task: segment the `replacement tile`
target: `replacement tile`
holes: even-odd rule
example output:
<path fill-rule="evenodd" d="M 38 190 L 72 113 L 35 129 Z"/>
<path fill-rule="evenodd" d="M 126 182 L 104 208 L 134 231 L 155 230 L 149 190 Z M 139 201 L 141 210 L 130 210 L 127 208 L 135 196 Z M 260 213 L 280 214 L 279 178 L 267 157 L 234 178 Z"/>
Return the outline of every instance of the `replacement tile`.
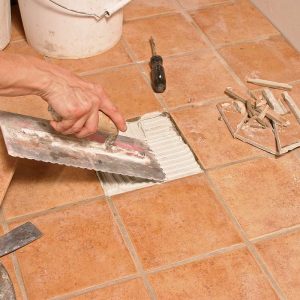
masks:
<path fill-rule="evenodd" d="M 16 41 L 12 43 L 10 43 L 4 51 L 5 53 L 18 54 L 34 56 L 42 59 L 44 57 L 40 54 L 34 49 L 24 40 L 19 40 L 21 41 Z"/>
<path fill-rule="evenodd" d="M 207 47 L 191 24 L 185 20 L 185 18 L 179 14 L 171 14 L 173 15 L 158 16 L 154 18 L 149 18 L 131 21 L 124 24 L 124 37 L 133 51 L 138 61 L 144 61 L 142 60 L 150 61 L 152 54 L 149 40 L 151 36 L 155 39 L 158 53 L 163 56 L 188 52 L 202 49 Z"/>
<path fill-rule="evenodd" d="M 153 1 L 145 0 L 135 0 L 131 2 L 124 8 L 124 14 L 125 20 L 153 15 L 155 15 L 170 12 L 176 10 L 177 6 L 176 0 L 151 0 Z"/>
<path fill-rule="evenodd" d="M 63 210 L 38 217 L 31 220 L 44 234 L 43 238 L 17 251 L 16 253 L 21 270 L 28 298 L 34 300 L 47 299 L 89 287 L 128 275 L 136 273 L 133 263 L 107 205 L 104 201 L 97 201 Z M 11 224 L 14 226 L 18 224 Z"/>
<path fill-rule="evenodd" d="M 253 238 L 268 233 L 300 223 L 300 166 L 298 158 L 291 153 L 279 158 L 266 158 L 258 159 L 230 166 L 209 172 L 211 178 L 216 185 L 225 201 L 249 237 Z"/>
<path fill-rule="evenodd" d="M 237 1 L 237 2 L 226 5 L 215 6 L 196 11 L 192 15 L 197 23 L 215 45 L 256 39 L 266 37 L 270 35 L 279 34 L 279 33 L 274 27 L 250 2 L 251 1 Z"/>
<path fill-rule="evenodd" d="M 202 171 L 192 152 L 187 144 L 183 140 L 176 128 L 175 125 L 167 113 L 160 113 L 156 112 L 154 113 L 147 114 L 131 122 L 128 122 L 128 129 L 126 133 L 120 133 L 123 135 L 136 138 L 145 141 L 153 151 L 155 157 L 166 175 L 165 182 L 201 173 Z M 99 177 L 105 193 L 105 195 L 114 195 L 154 185 L 155 183 L 151 181 L 114 174 L 99 172 Z"/>
<path fill-rule="evenodd" d="M 176 300 L 187 299 L 193 300 L 206 299 L 220 299 L 227 300 L 238 299 L 278 299 L 270 285 L 251 255 L 246 249 L 244 249 L 220 255 L 196 262 L 170 269 L 150 276 L 150 281 L 154 288 L 159 299 L 172 299 Z"/>
<path fill-rule="evenodd" d="M 137 250 L 143 264 L 146 269 L 151 269 L 166 264 L 198 255 L 230 245 L 240 243 L 241 239 L 231 223 L 225 212 L 217 201 L 206 179 L 203 175 L 197 175 L 161 185 L 112 197 Z"/>
<path fill-rule="evenodd" d="M 250 43 L 244 43 L 232 46 L 228 46 L 220 49 L 220 52 L 229 64 L 242 80 L 246 80 L 249 78 L 264 78 L 273 81 L 284 82 L 288 82 L 300 79 L 300 53 L 295 50 L 282 36 L 277 36 L 268 39 Z M 253 89 L 258 88 L 252 84 L 248 84 L 249 89 Z"/>
<path fill-rule="evenodd" d="M 118 284 L 104 288 L 76 297 L 71 298 L 74 300 L 109 300 L 107 299 L 114 300 L 150 300 L 142 280 L 140 279 L 137 279 Z"/>
<path fill-rule="evenodd" d="M 299 298 L 300 292 L 299 271 L 300 273 L 300 232 L 293 233 L 281 236 L 256 244 L 256 247 L 263 258 L 267 264 L 269 269 L 271 272 L 288 299 L 293 299 L 297 300 Z"/>

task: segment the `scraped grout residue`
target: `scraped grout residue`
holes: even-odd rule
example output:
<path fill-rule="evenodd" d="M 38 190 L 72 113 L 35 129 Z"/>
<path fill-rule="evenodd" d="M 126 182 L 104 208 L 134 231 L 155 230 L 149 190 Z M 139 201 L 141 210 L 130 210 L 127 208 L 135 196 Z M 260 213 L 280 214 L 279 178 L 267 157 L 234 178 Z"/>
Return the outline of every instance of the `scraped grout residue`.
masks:
<path fill-rule="evenodd" d="M 143 116 L 138 120 L 128 123 L 128 131 L 123 135 L 143 140 L 147 143 L 152 150 L 158 162 L 166 175 L 165 183 L 166 182 L 201 173 L 202 170 L 195 158 L 195 157 L 188 145 L 184 141 L 178 132 L 168 114 L 164 113 L 151 113 Z M 106 196 L 111 196 L 151 186 L 157 183 L 138 178 L 137 178 L 114 174 L 104 173 L 99 172 L 98 175 Z"/>

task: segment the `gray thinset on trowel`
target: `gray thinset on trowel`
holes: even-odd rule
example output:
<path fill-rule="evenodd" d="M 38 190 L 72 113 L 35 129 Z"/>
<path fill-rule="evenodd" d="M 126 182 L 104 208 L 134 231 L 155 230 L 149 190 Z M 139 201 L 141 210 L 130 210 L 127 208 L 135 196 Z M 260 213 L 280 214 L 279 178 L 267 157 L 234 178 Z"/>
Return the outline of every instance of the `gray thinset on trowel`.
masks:
<path fill-rule="evenodd" d="M 167 114 L 157 113 L 153 113 L 142 116 L 139 120 L 128 123 L 128 130 L 125 135 L 132 137 L 145 140 L 154 153 L 166 176 L 165 182 L 185 177 L 196 174 L 201 173 L 202 171 L 193 154 L 188 145 L 185 143 Z M 138 189 L 154 185 L 155 183 L 146 180 L 125 176 L 107 173 L 99 173 L 99 177 L 106 196 L 111 196 Z"/>

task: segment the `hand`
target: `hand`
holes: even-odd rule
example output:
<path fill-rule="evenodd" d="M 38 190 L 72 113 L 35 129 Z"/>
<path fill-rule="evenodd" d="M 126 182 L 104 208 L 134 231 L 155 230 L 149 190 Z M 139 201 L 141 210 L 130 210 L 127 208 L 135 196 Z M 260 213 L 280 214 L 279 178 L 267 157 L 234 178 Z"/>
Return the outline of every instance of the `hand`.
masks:
<path fill-rule="evenodd" d="M 62 122 L 51 121 L 51 126 L 57 131 L 66 135 L 74 135 L 80 138 L 88 136 L 96 132 L 98 128 L 99 110 L 101 111 L 111 118 L 120 131 L 126 131 L 126 124 L 124 119 L 118 110 L 110 100 L 101 86 L 102 85 L 95 84 L 85 81 L 79 77 L 65 70 L 55 66 L 55 78 L 40 96 L 53 108 L 56 113 L 62 117 Z"/>

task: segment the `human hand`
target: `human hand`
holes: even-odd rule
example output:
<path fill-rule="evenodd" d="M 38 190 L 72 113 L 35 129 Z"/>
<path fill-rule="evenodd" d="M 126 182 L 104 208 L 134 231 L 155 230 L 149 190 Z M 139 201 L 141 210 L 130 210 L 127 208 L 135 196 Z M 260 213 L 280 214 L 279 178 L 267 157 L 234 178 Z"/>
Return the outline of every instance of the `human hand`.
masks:
<path fill-rule="evenodd" d="M 61 121 L 51 121 L 51 126 L 57 131 L 66 135 L 75 135 L 76 137 L 83 138 L 96 132 L 98 128 L 99 116 L 99 110 L 101 111 L 111 118 L 120 131 L 126 131 L 126 125 L 125 120 L 106 94 L 101 85 L 88 82 L 75 75 L 70 72 L 58 67 L 53 66 L 55 75 L 52 82 L 45 89 L 40 95 L 53 109 L 62 119 Z"/>

